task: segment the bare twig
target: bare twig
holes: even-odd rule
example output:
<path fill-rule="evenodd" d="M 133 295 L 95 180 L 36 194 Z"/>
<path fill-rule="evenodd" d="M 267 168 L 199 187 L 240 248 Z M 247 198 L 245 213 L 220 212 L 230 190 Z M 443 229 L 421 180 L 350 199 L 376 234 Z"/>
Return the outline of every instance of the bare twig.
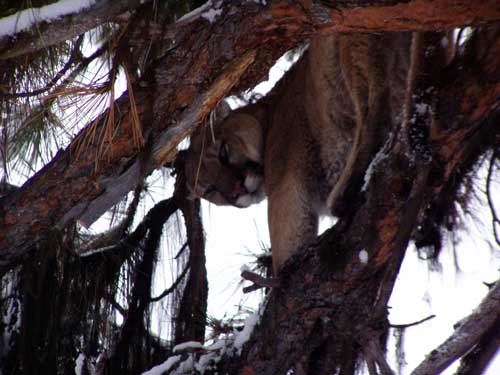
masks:
<path fill-rule="evenodd" d="M 418 325 L 423 323 L 427 321 L 436 317 L 434 314 L 427 317 L 417 321 L 411 323 L 403 324 L 390 324 L 390 328 L 404 329 L 410 327 Z"/>
<path fill-rule="evenodd" d="M 492 226 L 494 238 L 497 244 L 500 245 L 500 237 L 497 229 L 497 225 L 500 225 L 500 217 L 496 211 L 492 197 L 491 187 L 492 179 L 497 158 L 496 151 L 494 150 L 491 156 L 489 165 L 488 170 L 486 182 L 486 195 L 488 204 L 492 217 Z"/>
<path fill-rule="evenodd" d="M 150 302 L 156 302 L 160 300 L 171 293 L 177 288 L 180 283 L 184 278 L 190 268 L 189 262 L 182 272 L 171 286 L 163 291 L 159 296 L 150 298 Z"/>

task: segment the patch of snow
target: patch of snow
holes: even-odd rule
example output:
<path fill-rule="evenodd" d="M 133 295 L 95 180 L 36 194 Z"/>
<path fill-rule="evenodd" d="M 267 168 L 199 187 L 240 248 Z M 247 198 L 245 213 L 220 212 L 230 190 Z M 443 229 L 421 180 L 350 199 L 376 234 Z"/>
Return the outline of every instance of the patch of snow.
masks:
<path fill-rule="evenodd" d="M 44 22 L 49 22 L 66 15 L 77 13 L 95 4 L 97 0 L 62 0 L 42 7 L 26 9 L 9 16 L 0 19 L 0 37 L 2 37 L 15 34 L 33 27 L 37 23 Z"/>
<path fill-rule="evenodd" d="M 205 12 L 200 16 L 203 18 L 207 20 L 211 23 L 212 23 L 215 21 L 216 17 L 220 15 L 222 13 L 222 9 L 209 9 L 209 10 Z"/>
<path fill-rule="evenodd" d="M 107 246 L 95 249 L 90 250 L 79 254 L 81 258 L 86 257 L 99 253 L 105 252 L 110 250 L 116 248 L 116 245 L 109 245 L 111 246 Z"/>
<path fill-rule="evenodd" d="M 166 361 L 159 365 L 155 366 L 149 370 L 141 374 L 144 375 L 160 375 L 167 371 L 169 371 L 181 358 L 180 354 L 169 358 Z"/>
<path fill-rule="evenodd" d="M 208 0 L 208 1 L 199 7 L 185 14 L 176 21 L 176 23 L 177 23 L 194 20 L 201 16 L 202 12 L 203 13 L 212 7 L 212 0 Z"/>
<path fill-rule="evenodd" d="M 176 345 L 173 349 L 173 353 L 177 353 L 180 352 L 193 350 L 198 349 L 202 349 L 203 347 L 203 345 L 199 342 L 193 341 L 189 341 Z"/>
<path fill-rule="evenodd" d="M 206 349 L 210 351 L 214 351 L 219 350 L 223 348 L 227 345 L 225 340 L 221 339 L 220 339 L 216 341 L 211 345 L 206 348 Z"/>
<path fill-rule="evenodd" d="M 208 353 L 201 356 L 195 365 L 195 369 L 202 374 L 208 369 L 210 369 L 212 363 L 216 363 L 220 360 L 220 356 L 219 356 L 215 353 L 211 352 L 213 353 Z"/>
<path fill-rule="evenodd" d="M 251 272 L 251 271 L 250 267 L 246 264 L 243 264 L 240 268 L 240 272 L 244 272 L 246 271 Z"/>
<path fill-rule="evenodd" d="M 234 347 L 238 350 L 238 353 L 240 353 L 243 346 L 249 339 L 252 332 L 254 328 L 259 320 L 259 313 L 253 313 L 248 316 L 245 320 L 244 327 L 242 331 L 237 333 L 234 343 Z"/>
<path fill-rule="evenodd" d="M 195 367 L 194 357 L 191 354 L 187 359 L 180 363 L 178 367 L 175 371 L 170 374 L 172 375 L 186 375 L 192 373 Z"/>
<path fill-rule="evenodd" d="M 85 361 L 85 355 L 82 353 L 80 353 L 77 358 L 75 362 L 75 375 L 82 375 L 83 373 L 83 368 Z"/>
<path fill-rule="evenodd" d="M 358 257 L 361 263 L 366 264 L 368 263 L 369 256 L 368 252 L 364 249 L 363 249 L 358 253 Z"/>
<path fill-rule="evenodd" d="M 416 111 L 419 115 L 424 115 L 431 112 L 431 108 L 428 104 L 424 103 L 415 103 L 415 107 Z"/>
<path fill-rule="evenodd" d="M 366 170 L 364 177 L 364 183 L 361 189 L 362 192 L 366 191 L 366 190 L 371 179 L 373 173 L 377 165 L 388 156 L 386 154 L 385 152 L 388 145 L 391 139 L 391 137 L 390 136 L 386 143 L 375 156 L 370 163 L 367 169 Z"/>
<path fill-rule="evenodd" d="M 179 18 L 176 22 L 178 23 L 183 22 L 190 22 L 201 17 L 207 20 L 211 23 L 215 22 L 216 17 L 222 13 L 222 9 L 220 7 L 221 2 L 219 0 L 215 5 L 212 0 L 208 0 L 206 3 Z"/>

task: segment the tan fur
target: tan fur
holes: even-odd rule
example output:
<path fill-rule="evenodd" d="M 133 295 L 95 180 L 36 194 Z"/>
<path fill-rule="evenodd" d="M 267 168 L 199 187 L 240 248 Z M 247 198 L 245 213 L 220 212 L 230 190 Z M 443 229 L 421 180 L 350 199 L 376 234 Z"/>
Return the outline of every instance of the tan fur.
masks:
<path fill-rule="evenodd" d="M 302 59 L 285 76 L 271 93 L 258 103 L 233 112 L 218 128 L 214 143 L 201 131 L 194 135 L 188 155 L 188 183 L 195 196 L 200 196 L 218 204 L 233 204 L 238 199 L 230 192 L 240 191 L 236 176 L 239 170 L 244 170 L 243 176 L 249 173 L 245 159 L 250 162 L 251 169 L 258 172 L 260 164 L 265 177 L 261 190 L 267 192 L 269 225 L 275 275 L 292 253 L 310 243 L 317 235 L 318 218 L 320 214 L 340 213 L 348 202 L 346 189 L 353 184 L 359 188 L 368 164 L 401 114 L 409 53 L 409 34 L 350 34 L 314 38 Z M 218 157 L 221 143 L 227 144 L 232 159 L 230 165 L 222 165 Z M 215 186 L 232 199 L 223 198 L 206 188 Z M 201 167 L 197 174 L 195 166 L 201 159 Z"/>

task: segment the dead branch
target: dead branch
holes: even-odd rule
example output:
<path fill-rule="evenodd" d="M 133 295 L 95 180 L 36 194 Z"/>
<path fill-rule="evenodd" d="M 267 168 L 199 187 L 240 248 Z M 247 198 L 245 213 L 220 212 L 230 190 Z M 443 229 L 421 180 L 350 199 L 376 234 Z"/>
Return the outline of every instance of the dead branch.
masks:
<path fill-rule="evenodd" d="M 435 318 L 435 315 L 431 315 L 422 319 L 411 323 L 403 324 L 390 324 L 390 327 L 393 328 L 400 329 L 404 329 L 421 324 L 431 319 Z"/>
<path fill-rule="evenodd" d="M 248 287 L 243 288 L 243 293 L 249 293 L 253 291 L 257 290 L 261 288 L 274 288 L 279 287 L 279 281 L 275 279 L 267 278 L 261 276 L 253 272 L 252 272 L 246 270 L 241 273 L 241 277 L 246 280 L 253 282 L 255 284 Z"/>

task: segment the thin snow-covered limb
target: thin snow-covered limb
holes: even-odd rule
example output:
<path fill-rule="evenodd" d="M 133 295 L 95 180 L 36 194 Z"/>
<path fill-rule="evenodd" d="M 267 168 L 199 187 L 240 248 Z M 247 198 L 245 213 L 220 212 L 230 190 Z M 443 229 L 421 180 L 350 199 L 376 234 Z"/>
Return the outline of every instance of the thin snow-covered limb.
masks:
<path fill-rule="evenodd" d="M 413 371 L 410 375 L 426 375 L 439 374 L 452 363 L 473 348 L 496 321 L 500 315 L 500 282 L 497 282 L 490 291 L 477 308 L 467 317 L 463 319 L 455 325 L 455 332 L 444 342 L 430 353 Z"/>
<path fill-rule="evenodd" d="M 79 354 L 76 360 L 75 361 L 75 375 L 82 375 L 85 364 L 85 356 L 83 353 L 79 353 Z"/>
<path fill-rule="evenodd" d="M 199 342 L 195 341 L 189 341 L 177 345 L 172 349 L 173 353 L 177 353 L 181 352 L 190 351 L 201 349 L 203 349 L 203 344 Z"/>
<path fill-rule="evenodd" d="M 222 14 L 222 0 L 207 0 L 204 4 L 188 13 L 184 15 L 175 22 L 178 24 L 184 24 L 192 22 L 200 17 L 207 20 L 212 24 L 218 16 Z"/>
<path fill-rule="evenodd" d="M 20 11 L 12 15 L 0 19 L 0 60 L 16 57 L 28 53 L 59 43 L 81 34 L 114 18 L 126 12 L 134 9 L 151 0 L 121 0 L 117 1 L 103 0 L 61 0 L 55 3 L 38 8 L 31 8 Z M 15 43 L 8 43 L 9 37 L 17 37 Z M 29 30 L 37 30 L 29 35 L 20 34 Z M 37 27 L 42 23 L 46 23 L 43 28 Z"/>
<path fill-rule="evenodd" d="M 174 365 L 178 363 L 182 356 L 178 355 L 169 358 L 163 363 L 154 367 L 147 371 L 141 374 L 144 375 L 159 375 L 163 374 L 171 369 Z"/>
<path fill-rule="evenodd" d="M 61 0 L 51 4 L 36 8 L 36 7 L 24 9 L 9 16 L 0 19 L 0 37 L 7 36 L 12 36 L 20 32 L 27 30 L 41 22 L 50 22 L 60 17 L 78 13 L 90 7 L 96 3 L 96 0 Z"/>

